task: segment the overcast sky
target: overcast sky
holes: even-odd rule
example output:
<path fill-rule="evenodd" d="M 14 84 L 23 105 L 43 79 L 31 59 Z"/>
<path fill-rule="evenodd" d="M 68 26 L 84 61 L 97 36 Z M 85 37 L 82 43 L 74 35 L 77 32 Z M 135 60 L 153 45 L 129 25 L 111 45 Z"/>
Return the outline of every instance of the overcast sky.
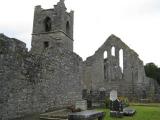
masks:
<path fill-rule="evenodd" d="M 96 50 L 100 47 L 111 34 L 118 36 L 123 41 L 132 49 L 133 49 L 138 53 L 140 58 L 145 62 L 143 63 L 153 62 L 160 66 L 160 33 L 160 0 L 66 0 L 65 2 L 69 12 L 72 8 L 75 11 L 74 20 L 74 51 L 78 54 L 84 59 L 89 56 L 93 55 Z M 40 5 L 44 8 L 53 8 L 53 5 L 57 3 L 60 0 L 1 0 L 0 9 L 0 33 L 3 33 L 10 37 L 14 37 L 23 41 L 26 43 L 28 48 L 30 49 L 32 28 L 33 20 L 34 6 Z"/>

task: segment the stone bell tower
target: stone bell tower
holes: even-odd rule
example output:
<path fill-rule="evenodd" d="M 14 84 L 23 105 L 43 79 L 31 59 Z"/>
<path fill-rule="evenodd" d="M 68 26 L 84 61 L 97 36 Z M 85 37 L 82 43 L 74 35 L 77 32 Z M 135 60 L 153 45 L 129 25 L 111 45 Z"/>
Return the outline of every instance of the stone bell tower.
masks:
<path fill-rule="evenodd" d="M 56 6 L 55 4 L 53 9 L 44 9 L 40 7 L 42 6 L 36 6 L 35 8 L 33 26 L 32 41 L 31 46 L 32 44 L 31 52 L 34 53 L 39 54 L 45 49 L 56 46 L 55 45 L 55 44 L 63 47 L 71 51 L 73 51 L 73 17 L 74 13 L 73 11 L 69 12 L 66 11 L 66 6 L 65 8 L 64 0 L 60 0 L 57 4 Z"/>

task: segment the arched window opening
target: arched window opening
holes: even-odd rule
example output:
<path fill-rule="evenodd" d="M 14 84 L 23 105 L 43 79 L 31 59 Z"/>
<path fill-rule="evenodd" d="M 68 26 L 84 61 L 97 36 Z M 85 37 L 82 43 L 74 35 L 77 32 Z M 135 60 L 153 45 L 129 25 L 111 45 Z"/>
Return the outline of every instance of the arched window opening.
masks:
<path fill-rule="evenodd" d="M 107 72 L 106 64 L 104 64 L 104 78 L 106 81 L 107 77 L 107 73 L 106 70 Z"/>
<path fill-rule="evenodd" d="M 123 74 L 123 50 L 122 48 L 119 52 L 119 65 L 121 69 L 121 70 Z"/>
<path fill-rule="evenodd" d="M 51 21 L 50 17 L 46 17 L 44 21 L 45 32 L 51 31 Z"/>
<path fill-rule="evenodd" d="M 68 21 L 67 20 L 66 27 L 66 34 L 69 35 L 70 35 L 70 26 Z"/>
<path fill-rule="evenodd" d="M 107 51 L 104 51 L 104 56 L 103 54 L 104 59 L 107 59 L 108 55 Z"/>
<path fill-rule="evenodd" d="M 114 56 L 115 56 L 115 49 L 114 45 L 111 49 L 111 55 Z"/>
<path fill-rule="evenodd" d="M 107 63 L 107 59 L 108 55 L 107 51 L 104 51 L 103 55 L 104 61 L 104 78 L 106 81 L 107 77 L 107 65 L 106 67 Z"/>

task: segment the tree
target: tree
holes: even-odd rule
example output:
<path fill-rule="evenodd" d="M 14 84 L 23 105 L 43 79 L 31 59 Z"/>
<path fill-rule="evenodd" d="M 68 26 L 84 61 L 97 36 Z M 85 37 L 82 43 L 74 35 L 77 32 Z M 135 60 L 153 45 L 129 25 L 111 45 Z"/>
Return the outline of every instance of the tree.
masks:
<path fill-rule="evenodd" d="M 157 81 L 160 85 L 160 68 L 158 68 L 157 73 Z"/>
<path fill-rule="evenodd" d="M 158 67 L 153 63 L 148 63 L 144 66 L 145 70 L 146 76 L 151 77 L 149 78 L 157 79 L 157 75 Z"/>

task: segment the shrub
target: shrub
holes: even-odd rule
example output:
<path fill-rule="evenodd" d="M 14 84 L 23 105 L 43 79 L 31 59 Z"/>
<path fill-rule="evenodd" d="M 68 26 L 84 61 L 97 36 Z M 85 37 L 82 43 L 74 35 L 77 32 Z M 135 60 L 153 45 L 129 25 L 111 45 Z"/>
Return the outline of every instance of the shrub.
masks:
<path fill-rule="evenodd" d="M 129 101 L 127 97 L 121 96 L 117 98 L 122 102 L 123 108 L 126 107 L 130 106 L 129 105 Z"/>
<path fill-rule="evenodd" d="M 107 96 L 105 99 L 105 104 L 106 108 L 107 108 L 111 107 L 109 106 L 110 104 L 110 100 Z"/>

